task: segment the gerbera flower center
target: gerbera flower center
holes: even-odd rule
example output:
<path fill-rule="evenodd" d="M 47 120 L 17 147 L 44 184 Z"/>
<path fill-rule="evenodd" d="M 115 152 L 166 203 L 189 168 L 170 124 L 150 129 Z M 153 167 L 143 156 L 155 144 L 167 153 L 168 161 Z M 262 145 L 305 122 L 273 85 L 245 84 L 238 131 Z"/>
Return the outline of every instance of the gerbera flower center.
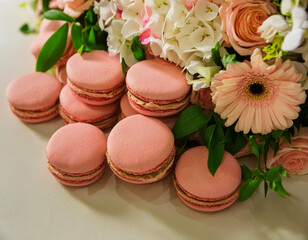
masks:
<path fill-rule="evenodd" d="M 257 101 L 259 100 L 263 100 L 268 97 L 270 90 L 270 88 L 266 82 L 261 80 L 254 80 L 249 82 L 248 82 L 246 86 L 245 87 L 245 91 L 246 95 L 249 99 Z"/>

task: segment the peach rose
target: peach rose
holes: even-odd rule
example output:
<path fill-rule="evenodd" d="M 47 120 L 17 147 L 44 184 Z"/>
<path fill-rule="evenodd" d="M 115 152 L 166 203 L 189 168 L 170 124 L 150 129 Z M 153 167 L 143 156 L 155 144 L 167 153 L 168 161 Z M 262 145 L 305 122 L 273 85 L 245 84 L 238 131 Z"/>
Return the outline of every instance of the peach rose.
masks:
<path fill-rule="evenodd" d="M 192 91 L 191 99 L 191 103 L 194 104 L 200 105 L 202 109 L 209 111 L 213 111 L 213 110 L 215 107 L 212 101 L 211 93 L 212 93 L 210 88 L 209 87 L 207 88 L 203 88 L 197 91 Z"/>
<path fill-rule="evenodd" d="M 219 11 L 222 21 L 221 25 L 221 29 L 223 37 L 227 44 L 231 45 L 240 55 L 244 56 L 252 54 L 256 48 L 262 49 L 266 44 L 265 40 L 260 36 L 260 33 L 258 33 L 258 29 L 262 24 L 268 17 L 276 12 L 276 7 L 268 0 L 229 0 L 228 3 L 222 3 Z"/>
<path fill-rule="evenodd" d="M 296 136 L 291 139 L 291 144 L 284 142 L 280 144 L 280 148 L 275 157 L 273 155 L 273 151 L 270 149 L 267 161 L 267 167 L 269 168 L 277 166 L 281 164 L 286 171 L 290 174 L 295 174 L 300 175 L 308 173 L 308 128 L 303 128 Z"/>
<path fill-rule="evenodd" d="M 64 13 L 68 14 L 69 15 L 74 18 L 76 18 L 80 16 L 83 12 L 89 9 L 92 4 L 93 4 L 94 0 L 57 0 L 58 7 L 61 9 L 63 9 Z"/>

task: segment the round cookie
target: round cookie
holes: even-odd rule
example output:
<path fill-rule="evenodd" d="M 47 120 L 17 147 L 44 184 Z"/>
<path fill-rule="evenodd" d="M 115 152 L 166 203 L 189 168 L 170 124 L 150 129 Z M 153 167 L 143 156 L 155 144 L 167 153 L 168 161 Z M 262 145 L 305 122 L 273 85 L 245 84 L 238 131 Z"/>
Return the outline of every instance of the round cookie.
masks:
<path fill-rule="evenodd" d="M 125 86 L 124 77 L 119 57 L 117 56 L 111 56 L 105 51 L 93 51 L 91 52 L 83 53 L 82 55 L 78 54 L 73 55 L 68 61 L 66 67 L 68 77 L 67 82 L 70 87 L 78 96 L 83 102 L 93 105 L 106 105 L 116 101 L 122 96 L 125 90 Z"/>
<path fill-rule="evenodd" d="M 169 128 L 159 120 L 141 115 L 135 115 L 124 119 L 117 124 L 112 130 L 109 135 L 107 145 L 107 158 L 109 165 L 114 173 L 123 180 L 133 183 L 149 183 L 157 181 L 165 177 L 170 171 L 174 161 L 175 153 L 174 138 Z"/>
<path fill-rule="evenodd" d="M 176 165 L 174 177 L 174 184 L 179 198 L 188 206 L 196 210 L 203 211 L 218 211 L 230 206 L 235 202 L 239 194 L 239 188 L 241 181 L 241 169 L 236 159 L 229 153 L 225 152 L 221 164 L 213 177 L 207 167 L 208 155 L 208 149 L 204 146 L 199 146 L 188 150 L 181 156 Z"/>
<path fill-rule="evenodd" d="M 182 69 L 173 64 L 161 59 L 152 59 L 139 62 L 132 66 L 127 73 L 127 84 L 129 101 L 133 108 L 139 113 L 150 116 L 160 117 L 173 115 L 180 112 L 189 104 L 190 88 L 186 81 L 185 73 L 182 72 Z"/>
<path fill-rule="evenodd" d="M 88 123 L 93 125 L 101 129 L 105 129 L 111 127 L 117 122 L 118 118 L 118 104 L 114 103 L 107 105 L 99 106 L 89 105 L 80 100 L 71 90 L 67 85 L 62 89 L 60 95 L 59 112 L 61 116 L 64 120 L 66 124 L 80 122 Z"/>
<path fill-rule="evenodd" d="M 25 122 L 34 123 L 46 121 L 52 119 L 58 115 L 58 100 L 59 96 L 62 86 L 59 82 L 55 77 L 51 75 L 46 73 L 36 72 L 20 76 L 9 84 L 6 90 L 6 95 L 7 99 L 10 104 L 11 111 L 21 120 Z"/>
<path fill-rule="evenodd" d="M 103 132 L 97 128 L 89 124 L 83 123 L 76 123 L 74 124 L 66 125 L 55 132 L 49 141 L 46 150 L 48 163 L 47 164 L 49 170 L 57 180 L 66 185 L 73 186 L 82 186 L 91 184 L 100 178 L 104 171 L 106 165 L 105 156 L 107 139 Z"/>

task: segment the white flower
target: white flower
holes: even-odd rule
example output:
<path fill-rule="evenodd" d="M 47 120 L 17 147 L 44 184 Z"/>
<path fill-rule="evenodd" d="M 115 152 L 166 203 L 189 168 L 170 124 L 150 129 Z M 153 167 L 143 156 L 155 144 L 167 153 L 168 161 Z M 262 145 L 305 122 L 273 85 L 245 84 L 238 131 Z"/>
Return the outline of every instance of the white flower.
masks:
<path fill-rule="evenodd" d="M 301 81 L 303 89 L 306 90 L 308 90 L 308 78 L 307 73 L 308 73 L 307 69 L 304 64 L 296 61 L 292 61 L 293 64 L 298 72 L 301 73 L 302 77 L 300 81 Z"/>
<path fill-rule="evenodd" d="M 306 0 L 282 0 L 281 3 L 281 7 L 280 7 L 282 15 L 287 15 L 287 14 L 292 12 L 292 10 L 294 7 L 298 7 L 307 8 L 308 1 Z"/>
<path fill-rule="evenodd" d="M 99 25 L 102 31 L 103 30 L 104 30 L 106 26 L 108 26 L 111 21 L 115 16 L 117 12 L 117 2 L 114 0 L 100 0 L 99 2 L 95 1 L 94 4 L 94 12 L 98 15 L 99 21 Z"/>
<path fill-rule="evenodd" d="M 258 29 L 258 33 L 261 33 L 261 37 L 265 39 L 267 43 L 268 42 L 272 42 L 277 32 L 281 36 L 285 36 L 289 27 L 283 16 L 279 15 L 273 15 L 266 19 Z"/>
<path fill-rule="evenodd" d="M 110 26 L 105 29 L 108 33 L 107 41 L 108 49 L 108 50 L 110 54 L 115 55 L 120 53 L 121 45 L 125 43 L 125 40 L 121 32 L 124 24 L 125 23 L 124 20 L 119 20 L 113 20 L 110 25 Z"/>
<path fill-rule="evenodd" d="M 307 22 L 308 15 L 305 9 L 300 7 L 296 7 L 292 9 L 292 16 L 293 24 L 292 29 L 285 37 L 284 41 L 282 45 L 282 50 L 287 51 L 293 51 L 299 47 L 303 41 L 303 37 L 305 34 L 308 27 L 308 20 Z"/>

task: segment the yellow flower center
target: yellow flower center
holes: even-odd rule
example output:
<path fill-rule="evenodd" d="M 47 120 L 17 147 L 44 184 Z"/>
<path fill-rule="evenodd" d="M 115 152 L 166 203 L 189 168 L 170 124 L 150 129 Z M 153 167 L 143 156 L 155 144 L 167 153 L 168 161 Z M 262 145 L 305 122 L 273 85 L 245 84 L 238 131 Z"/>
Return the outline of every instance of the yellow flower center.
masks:
<path fill-rule="evenodd" d="M 258 80 L 253 80 L 248 82 L 244 88 L 246 96 L 251 100 L 258 101 L 263 100 L 267 98 L 270 92 L 270 87 L 267 82 L 262 80 L 263 79 L 256 79 Z"/>

